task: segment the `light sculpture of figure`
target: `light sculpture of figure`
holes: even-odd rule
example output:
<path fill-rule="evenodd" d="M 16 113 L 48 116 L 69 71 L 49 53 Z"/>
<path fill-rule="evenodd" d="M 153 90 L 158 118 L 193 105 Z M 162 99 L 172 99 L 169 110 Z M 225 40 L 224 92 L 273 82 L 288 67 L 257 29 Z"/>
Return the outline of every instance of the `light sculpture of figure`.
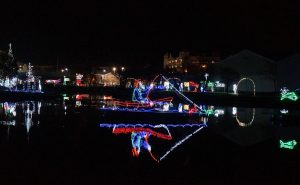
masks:
<path fill-rule="evenodd" d="M 294 149 L 295 145 L 296 147 L 297 142 L 294 140 L 285 142 L 281 140 L 279 141 L 280 145 L 280 148 L 293 149 Z"/>
<path fill-rule="evenodd" d="M 235 84 L 233 84 L 233 93 L 236 94 L 237 94 L 237 85 Z"/>
<path fill-rule="evenodd" d="M 298 97 L 295 92 L 289 92 L 289 90 L 285 87 L 284 86 L 281 90 L 281 96 L 280 100 L 283 101 L 281 100 L 288 99 L 293 101 L 297 101 L 298 99 Z"/>
<path fill-rule="evenodd" d="M 132 150 L 132 154 L 134 157 L 138 157 L 140 153 L 141 149 L 141 148 L 147 150 L 152 158 L 153 160 L 158 161 L 154 156 L 151 151 L 151 147 L 149 143 L 148 138 L 149 138 L 151 134 L 147 132 L 132 132 L 131 136 Z"/>
<path fill-rule="evenodd" d="M 183 103 L 179 103 L 178 108 L 178 112 L 180 112 L 181 113 L 183 109 L 182 104 Z"/>
<path fill-rule="evenodd" d="M 144 149 L 148 151 L 153 160 L 156 160 L 154 161 L 159 162 L 156 157 L 152 154 L 151 149 L 151 147 L 148 140 L 151 135 L 158 138 L 167 140 L 171 140 L 173 138 L 172 137 L 168 129 L 165 125 L 157 125 L 152 128 L 164 128 L 167 130 L 168 134 L 164 134 L 159 132 L 157 132 L 149 128 L 137 127 L 125 127 L 121 128 L 114 126 L 112 133 L 116 134 L 127 133 L 131 133 L 132 154 L 134 157 L 138 157 L 141 151 L 141 149 Z"/>

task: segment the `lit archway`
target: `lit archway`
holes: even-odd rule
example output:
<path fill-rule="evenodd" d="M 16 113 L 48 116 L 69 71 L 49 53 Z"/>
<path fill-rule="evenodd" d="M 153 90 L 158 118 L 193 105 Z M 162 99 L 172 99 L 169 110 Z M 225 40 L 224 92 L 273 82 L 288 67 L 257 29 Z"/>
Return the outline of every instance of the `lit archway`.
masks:
<path fill-rule="evenodd" d="M 237 109 L 236 115 L 235 117 L 238 124 L 242 127 L 250 126 L 253 122 L 255 117 L 255 108 L 253 108 L 252 112 L 252 116 L 251 120 L 247 123 L 240 121 L 240 119 L 238 117 L 238 111 Z M 238 93 L 238 88 L 241 82 L 246 81 L 250 81 L 252 83 L 253 87 L 253 95 L 254 97 L 256 92 L 255 89 L 255 85 L 254 81 L 250 78 L 242 78 L 242 80 L 241 78 L 237 84 L 237 91 Z"/>
<path fill-rule="evenodd" d="M 237 84 L 237 91 L 238 93 L 238 89 L 241 82 L 246 81 L 250 81 L 252 83 L 253 87 L 253 95 L 254 97 L 256 92 L 255 85 L 254 81 L 250 78 L 242 78 L 242 80 L 241 78 Z"/>

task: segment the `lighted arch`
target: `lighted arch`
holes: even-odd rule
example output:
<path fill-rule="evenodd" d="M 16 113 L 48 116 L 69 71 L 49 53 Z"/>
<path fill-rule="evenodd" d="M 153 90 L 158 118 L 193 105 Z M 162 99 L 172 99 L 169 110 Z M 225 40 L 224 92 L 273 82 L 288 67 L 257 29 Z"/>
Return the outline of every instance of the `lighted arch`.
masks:
<path fill-rule="evenodd" d="M 253 123 L 255 116 L 255 108 L 253 108 L 252 115 L 252 116 L 251 120 L 247 123 L 240 121 L 238 117 L 238 111 L 237 109 L 236 116 L 235 116 L 237 123 L 240 125 L 238 126 L 244 127 L 249 126 Z M 255 85 L 254 81 L 250 78 L 246 78 L 248 77 L 240 79 L 238 83 L 237 84 L 237 90 L 238 92 L 238 87 L 240 83 L 246 80 L 250 81 L 252 83 L 253 87 L 253 96 L 255 96 Z"/>
<path fill-rule="evenodd" d="M 256 90 L 255 89 L 255 85 L 254 81 L 250 78 L 246 78 L 248 77 L 240 79 L 238 83 L 237 84 L 237 91 L 238 93 L 238 88 L 241 82 L 245 81 L 246 80 L 250 81 L 252 83 L 253 87 L 253 94 L 255 97 Z"/>
<path fill-rule="evenodd" d="M 255 108 L 253 108 L 252 112 L 252 116 L 251 120 L 247 123 L 243 122 L 238 119 L 238 110 L 236 113 L 236 117 L 235 115 L 236 120 L 239 125 L 239 126 L 244 127 L 250 126 L 253 122 L 255 117 Z"/>

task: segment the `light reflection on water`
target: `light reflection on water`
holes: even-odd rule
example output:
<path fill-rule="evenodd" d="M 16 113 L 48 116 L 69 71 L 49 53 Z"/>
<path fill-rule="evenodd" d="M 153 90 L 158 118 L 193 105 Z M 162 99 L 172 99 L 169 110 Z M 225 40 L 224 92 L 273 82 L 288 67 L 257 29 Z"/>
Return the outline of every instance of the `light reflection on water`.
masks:
<path fill-rule="evenodd" d="M 215 132 L 234 142 L 243 145 L 250 145 L 261 142 L 273 137 L 281 137 L 281 131 L 286 130 L 291 127 L 282 128 L 286 121 L 289 115 L 300 116 L 299 111 L 291 110 L 288 115 L 282 115 L 279 110 L 275 109 L 257 108 L 229 107 L 225 107 L 201 105 L 201 106 L 214 111 L 210 114 L 202 115 L 188 113 L 184 114 L 178 112 L 158 111 L 153 113 L 134 111 L 130 112 L 126 111 L 102 111 L 106 108 L 115 106 L 113 97 L 109 96 L 81 94 L 70 96 L 66 96 L 60 101 L 39 101 L 9 102 L 0 103 L 0 124 L 9 127 L 24 127 L 28 135 L 33 126 L 37 127 L 42 123 L 41 116 L 46 117 L 53 118 L 61 116 L 71 116 L 75 113 L 83 117 L 89 118 L 85 114 L 85 110 L 93 110 L 92 114 L 98 119 L 92 120 L 94 124 L 105 123 L 119 124 L 123 123 L 128 124 L 174 124 L 183 123 L 181 124 L 201 123 L 206 122 L 208 127 Z M 181 102 L 175 102 L 171 106 L 177 108 Z M 293 138 L 294 135 L 285 134 L 283 138 Z M 61 124 L 66 124 L 63 120 Z"/>

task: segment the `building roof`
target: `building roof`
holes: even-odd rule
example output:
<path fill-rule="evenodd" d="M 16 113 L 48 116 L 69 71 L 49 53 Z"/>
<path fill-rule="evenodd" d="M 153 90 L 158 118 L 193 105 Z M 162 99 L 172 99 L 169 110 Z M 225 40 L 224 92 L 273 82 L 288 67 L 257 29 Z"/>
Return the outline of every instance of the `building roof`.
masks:
<path fill-rule="evenodd" d="M 257 75 L 262 74 L 260 75 L 270 74 L 274 74 L 275 65 L 274 61 L 270 59 L 258 54 L 246 49 L 239 52 L 226 58 L 219 63 L 220 66 L 226 68 L 230 68 L 238 72 L 242 75 Z"/>
<path fill-rule="evenodd" d="M 293 64 L 291 63 L 299 64 L 300 58 L 300 53 L 296 53 L 296 54 L 290 56 L 278 61 L 277 63 L 280 64 Z"/>
<path fill-rule="evenodd" d="M 232 59 L 241 58 L 247 59 L 245 58 L 248 57 L 252 59 L 259 59 L 259 61 L 261 61 L 268 62 L 273 64 L 274 62 L 274 61 L 257 53 L 251 51 L 247 49 L 243 50 L 222 60 L 222 63 L 231 62 Z"/>

